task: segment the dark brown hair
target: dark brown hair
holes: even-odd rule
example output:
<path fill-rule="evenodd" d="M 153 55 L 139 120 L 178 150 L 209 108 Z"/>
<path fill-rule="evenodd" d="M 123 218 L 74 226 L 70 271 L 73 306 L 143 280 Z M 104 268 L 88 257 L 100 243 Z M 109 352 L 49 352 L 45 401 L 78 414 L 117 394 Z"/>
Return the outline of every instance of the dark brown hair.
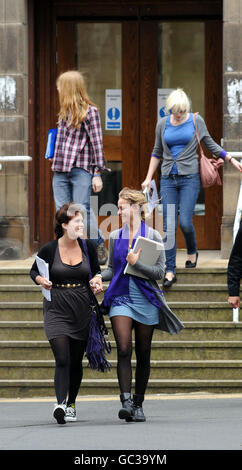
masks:
<path fill-rule="evenodd" d="M 67 203 L 62 206 L 56 213 L 54 223 L 54 231 L 57 238 L 58 239 L 62 237 L 64 233 L 63 230 L 62 225 L 63 223 L 68 224 L 69 221 L 78 214 L 80 213 L 83 218 L 83 211 L 80 205 L 72 202 L 71 203 Z"/>

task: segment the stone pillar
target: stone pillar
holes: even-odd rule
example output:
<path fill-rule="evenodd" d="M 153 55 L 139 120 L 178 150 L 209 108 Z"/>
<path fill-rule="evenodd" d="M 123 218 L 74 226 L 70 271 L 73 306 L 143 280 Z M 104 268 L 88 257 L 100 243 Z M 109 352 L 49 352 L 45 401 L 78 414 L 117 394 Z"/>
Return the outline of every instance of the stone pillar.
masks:
<path fill-rule="evenodd" d="M 223 131 L 224 141 L 223 145 L 226 150 L 240 152 L 242 157 L 242 0 L 223 0 L 223 57 L 224 91 L 223 106 L 224 118 L 224 127 Z M 221 258 L 228 258 L 230 254 L 233 243 L 233 227 L 240 187 L 241 174 L 226 162 L 224 167 L 223 190 L 223 214 L 221 232 Z"/>
<path fill-rule="evenodd" d="M 28 50 L 27 27 L 27 0 L 0 0 L 0 45 L 1 49 L 0 60 L 0 156 L 9 156 L 28 155 Z M 29 231 L 28 208 L 28 163 L 24 162 L 3 163 L 0 172 L 0 259 L 23 259 L 29 256 Z"/>

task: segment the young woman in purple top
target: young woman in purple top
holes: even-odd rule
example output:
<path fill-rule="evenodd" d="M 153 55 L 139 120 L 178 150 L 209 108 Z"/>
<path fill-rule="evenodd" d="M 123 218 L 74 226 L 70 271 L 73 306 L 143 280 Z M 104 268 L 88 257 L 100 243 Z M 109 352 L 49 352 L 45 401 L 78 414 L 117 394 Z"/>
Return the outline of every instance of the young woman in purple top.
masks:
<path fill-rule="evenodd" d="M 165 256 L 163 249 L 153 267 L 140 262 L 140 250 L 136 254 L 133 250 L 135 242 L 139 235 L 161 243 L 162 239 L 159 233 L 145 223 L 146 200 L 142 192 L 129 188 L 123 188 L 119 194 L 118 205 L 118 213 L 121 217 L 122 223 L 122 229 L 111 232 L 109 238 L 109 253 L 108 266 L 102 273 L 102 281 L 111 281 L 104 295 L 104 305 L 109 307 L 109 315 L 117 347 L 117 372 L 120 390 L 120 399 L 123 407 L 119 410 L 119 418 L 128 421 L 142 422 L 146 420 L 142 405 L 149 379 L 151 346 L 154 328 L 173 334 L 179 333 L 184 326 L 168 306 L 164 296 L 157 283 L 163 277 Z M 132 330 L 134 330 L 134 338 L 136 358 L 134 393 L 131 399 L 132 377 Z M 123 274 L 127 262 L 132 265 L 135 275 Z"/>
<path fill-rule="evenodd" d="M 185 268 L 196 268 L 198 255 L 195 230 L 193 224 L 193 213 L 200 190 L 200 182 L 199 163 L 197 151 L 198 144 L 193 121 L 193 116 L 190 112 L 190 102 L 185 92 L 181 89 L 176 89 L 167 97 L 166 111 L 170 114 L 159 120 L 156 127 L 156 137 L 147 175 L 142 185 L 142 189 L 149 186 L 161 159 L 162 159 L 161 172 L 161 201 L 163 208 L 163 226 L 166 237 L 166 272 L 163 283 L 164 287 L 170 287 L 176 280 L 176 241 L 177 217 L 179 209 L 179 223 L 185 239 L 187 250 L 187 260 L 185 264 Z M 200 140 L 214 155 L 228 161 L 241 172 L 242 165 L 233 158 L 212 139 L 201 116 L 195 115 L 196 123 Z M 173 205 L 174 211 L 169 206 L 167 205 Z"/>

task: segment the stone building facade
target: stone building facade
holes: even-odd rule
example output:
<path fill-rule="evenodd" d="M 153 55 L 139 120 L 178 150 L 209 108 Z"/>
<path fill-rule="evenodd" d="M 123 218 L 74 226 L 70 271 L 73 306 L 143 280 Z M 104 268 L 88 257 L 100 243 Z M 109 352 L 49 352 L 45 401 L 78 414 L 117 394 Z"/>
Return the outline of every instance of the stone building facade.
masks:
<path fill-rule="evenodd" d="M 23 0 L 0 0 L 0 43 L 1 47 L 0 62 L 0 156 L 19 156 L 28 155 L 28 29 L 27 2 Z M 28 205 L 28 163 L 15 161 L 1 164 L 0 179 L 0 259 L 23 258 L 29 256 L 29 228 Z"/>
<path fill-rule="evenodd" d="M 242 152 L 242 0 L 224 0 L 223 3 L 223 113 L 223 131 L 224 147 L 232 152 Z M 228 257 L 232 246 L 233 238 L 233 227 L 238 198 L 240 187 L 241 177 L 232 166 L 227 165 L 224 169 L 223 186 L 223 212 L 221 232 L 221 255 L 224 259 Z"/>
<path fill-rule="evenodd" d="M 29 23 L 29 13 L 32 0 L 0 0 L 0 43 L 1 47 L 0 66 L 0 156 L 16 156 L 31 155 L 31 148 L 29 144 L 29 128 L 30 124 L 29 107 L 29 86 L 31 78 L 29 74 L 29 43 L 32 39 L 31 35 L 32 27 Z M 29 256 L 33 251 L 29 237 L 30 228 L 29 214 L 32 198 L 29 169 L 33 163 L 13 161 L 1 163 L 0 178 L 0 259 L 23 259 Z M 223 145 L 225 149 L 242 153 L 242 0 L 223 0 Z M 221 258 L 228 258 L 232 246 L 233 226 L 241 178 L 232 166 L 225 165 L 223 172 L 223 211 L 221 229 Z"/>

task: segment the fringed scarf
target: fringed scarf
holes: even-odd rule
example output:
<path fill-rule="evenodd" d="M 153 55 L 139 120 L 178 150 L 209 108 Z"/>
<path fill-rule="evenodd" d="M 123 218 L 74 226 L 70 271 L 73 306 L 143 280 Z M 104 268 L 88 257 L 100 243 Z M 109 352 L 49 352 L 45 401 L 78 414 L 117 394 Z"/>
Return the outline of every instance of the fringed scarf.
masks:
<path fill-rule="evenodd" d="M 88 360 L 90 368 L 102 372 L 104 372 L 111 369 L 111 365 L 105 356 L 105 352 L 110 353 L 111 351 L 111 347 L 106 338 L 108 335 L 108 331 L 106 326 L 104 322 L 103 316 L 99 315 L 99 306 L 96 298 L 90 289 L 89 292 L 92 311 L 91 319 L 89 326 L 89 332 L 88 339 L 86 347 L 86 356 Z M 92 275 L 86 240 L 82 239 L 83 246 L 87 259 L 89 267 L 89 279 L 91 279 Z"/>

